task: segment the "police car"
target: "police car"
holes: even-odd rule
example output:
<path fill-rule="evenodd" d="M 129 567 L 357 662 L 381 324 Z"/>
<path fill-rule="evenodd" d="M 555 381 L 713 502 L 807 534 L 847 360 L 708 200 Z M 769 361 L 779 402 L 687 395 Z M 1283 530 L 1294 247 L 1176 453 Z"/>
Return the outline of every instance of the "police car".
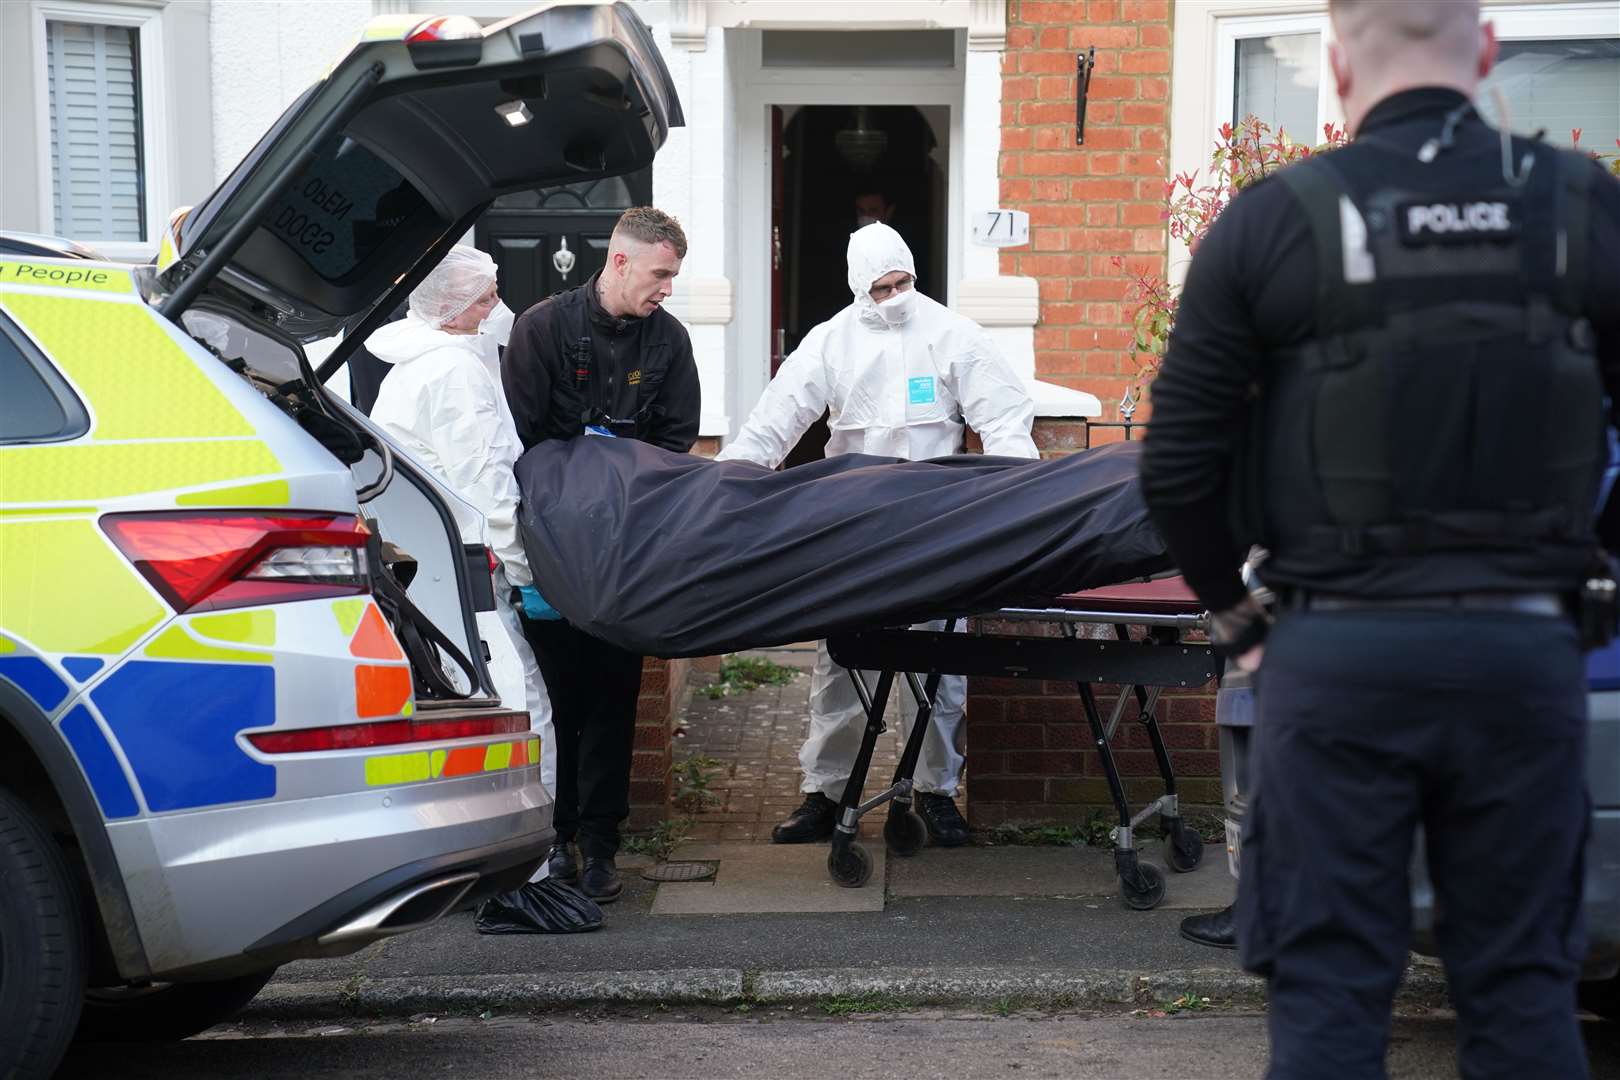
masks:
<path fill-rule="evenodd" d="M 1620 1021 L 1620 639 L 1588 656 L 1588 694 L 1589 716 L 1587 788 L 1592 807 L 1584 856 L 1583 913 L 1588 939 L 1587 953 L 1583 960 L 1579 998 L 1582 1006 L 1606 1018 Z M 1420 843 L 1412 864 L 1414 949 L 1428 955 L 1439 955 L 1434 929 L 1437 912 L 1436 898 Z"/>
<path fill-rule="evenodd" d="M 491 570 L 478 515 L 321 385 L 305 346 L 341 335 L 323 370 L 335 369 L 499 194 L 643 169 L 682 115 L 648 30 L 625 4 L 557 4 L 483 29 L 467 18 L 381 17 L 318 84 L 302 95 L 212 196 L 172 224 L 155 265 L 134 268 L 10 247 L 0 258 L 0 761 L 0 1076 L 49 1076 L 74 1033 L 160 1039 L 200 1031 L 252 997 L 281 962 L 350 952 L 528 879 L 554 834 L 527 715 L 495 696 L 477 629 L 479 608 L 492 607 Z"/>

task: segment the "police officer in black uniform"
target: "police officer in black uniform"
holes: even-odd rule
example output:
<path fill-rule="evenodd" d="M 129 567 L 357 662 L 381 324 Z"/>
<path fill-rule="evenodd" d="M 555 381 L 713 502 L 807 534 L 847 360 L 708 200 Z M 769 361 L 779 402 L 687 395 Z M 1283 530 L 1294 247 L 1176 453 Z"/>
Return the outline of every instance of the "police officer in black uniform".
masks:
<path fill-rule="evenodd" d="M 1458 1016 L 1460 1071 L 1467 1077 L 1584 1077 L 1588 1070 L 1575 1016 L 1575 985 L 1584 947 L 1581 900 L 1587 726 L 1582 649 L 1613 630 L 1600 536 L 1612 550 L 1620 530 L 1592 512 L 1605 460 L 1603 397 L 1620 389 L 1620 186 L 1585 156 L 1498 133 L 1469 102 L 1497 51 L 1476 0 L 1333 0 L 1333 71 L 1355 141 L 1251 186 L 1223 212 L 1194 257 L 1155 397 L 1142 480 L 1156 519 L 1187 578 L 1213 613 L 1215 642 L 1258 676 L 1258 710 L 1237 914 L 1242 962 L 1269 980 L 1272 1078 L 1382 1077 L 1391 1006 L 1411 943 L 1408 868 L 1420 824 L 1437 896 L 1437 935 Z M 1271 548 L 1261 576 L 1283 599 L 1275 625 L 1246 594 L 1236 571 L 1249 539 Z"/>
<path fill-rule="evenodd" d="M 675 452 L 689 452 L 697 437 L 701 404 L 699 378 L 687 330 L 663 308 L 688 247 L 680 224 L 659 210 L 644 207 L 627 210 L 613 229 L 605 267 L 579 287 L 546 299 L 518 317 L 502 360 L 502 380 L 517 431 L 525 449 L 547 439 L 569 439 L 588 433 L 638 439 Z M 568 883 L 578 878 L 581 890 L 599 902 L 615 900 L 621 889 L 614 862 L 621 824 L 628 815 L 633 733 L 643 658 L 590 636 L 557 617 L 535 620 L 525 612 L 523 623 L 552 702 L 557 741 L 556 842 L 549 858 L 550 876 Z M 584 865 L 581 871 L 569 847 L 576 839 Z"/>

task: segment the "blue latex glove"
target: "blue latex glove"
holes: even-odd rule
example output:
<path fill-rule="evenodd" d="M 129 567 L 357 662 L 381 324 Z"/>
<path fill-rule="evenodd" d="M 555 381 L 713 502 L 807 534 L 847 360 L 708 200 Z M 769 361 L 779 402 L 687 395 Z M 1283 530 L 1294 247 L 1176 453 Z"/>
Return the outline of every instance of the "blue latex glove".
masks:
<path fill-rule="evenodd" d="M 523 613 L 531 621 L 559 621 L 564 617 L 544 599 L 536 587 L 532 584 L 519 587 Z"/>

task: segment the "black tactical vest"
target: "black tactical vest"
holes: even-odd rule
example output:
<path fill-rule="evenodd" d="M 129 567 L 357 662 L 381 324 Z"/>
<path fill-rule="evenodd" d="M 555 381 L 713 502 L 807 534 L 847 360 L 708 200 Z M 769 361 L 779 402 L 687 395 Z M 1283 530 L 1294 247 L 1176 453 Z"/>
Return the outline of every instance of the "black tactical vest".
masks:
<path fill-rule="evenodd" d="M 1534 165 L 1517 188 L 1491 170 L 1478 187 L 1442 197 L 1399 182 L 1423 167 L 1410 154 L 1367 138 L 1390 163 L 1373 190 L 1355 190 L 1330 153 L 1292 166 L 1278 174 L 1308 217 L 1317 260 L 1316 338 L 1271 356 L 1268 381 L 1236 488 L 1240 524 L 1270 547 L 1281 578 L 1295 582 L 1354 580 L 1353 568 L 1411 560 L 1400 593 L 1424 588 L 1416 568 L 1498 558 L 1497 566 L 1533 567 L 1526 581 L 1577 580 L 1593 547 L 1593 502 L 1606 456 L 1601 382 L 1591 325 L 1580 315 L 1588 257 L 1587 201 L 1590 167 L 1567 167 L 1563 152 L 1537 145 Z M 1432 591 L 1462 591 L 1468 575 L 1437 574 Z"/>
<path fill-rule="evenodd" d="M 657 400 L 676 348 L 673 334 L 680 324 L 666 313 L 656 312 L 642 323 L 634 368 L 621 374 L 625 380 L 623 386 L 610 386 L 599 355 L 611 330 L 612 316 L 594 316 L 588 296 L 598 280 L 594 276 L 584 284 L 545 301 L 554 306 L 553 347 L 563 360 L 554 373 L 552 412 L 563 430 L 556 437 L 574 437 L 593 425 L 620 437 L 642 438 L 662 404 Z M 593 318 L 600 318 L 604 324 L 593 331 Z"/>

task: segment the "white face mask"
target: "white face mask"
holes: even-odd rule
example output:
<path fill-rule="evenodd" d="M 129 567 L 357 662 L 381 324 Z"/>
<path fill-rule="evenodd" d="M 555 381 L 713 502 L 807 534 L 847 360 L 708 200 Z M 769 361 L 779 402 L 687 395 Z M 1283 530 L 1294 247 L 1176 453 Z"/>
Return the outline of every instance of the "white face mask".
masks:
<path fill-rule="evenodd" d="M 500 299 L 479 324 L 478 333 L 483 336 L 493 338 L 495 346 L 506 346 L 515 320 L 514 312 Z"/>
<path fill-rule="evenodd" d="M 908 321 L 915 311 L 916 293 L 913 287 L 895 294 L 883 302 L 876 304 L 876 310 L 888 326 L 898 326 Z"/>

